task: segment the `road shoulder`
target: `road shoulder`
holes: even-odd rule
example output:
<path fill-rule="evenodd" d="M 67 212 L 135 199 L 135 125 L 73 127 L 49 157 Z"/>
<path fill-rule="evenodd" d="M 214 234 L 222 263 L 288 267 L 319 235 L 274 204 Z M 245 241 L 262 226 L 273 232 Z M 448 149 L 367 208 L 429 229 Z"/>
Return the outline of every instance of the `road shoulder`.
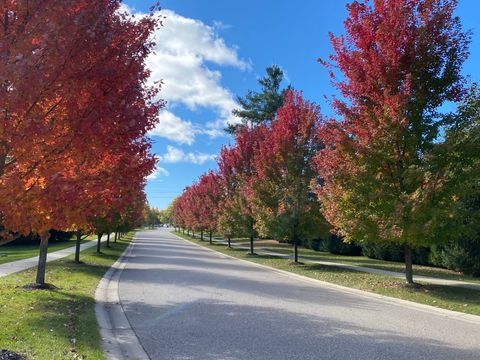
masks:
<path fill-rule="evenodd" d="M 132 328 L 124 312 L 119 296 L 118 289 L 121 276 L 135 245 L 135 237 L 122 255 L 110 268 L 100 282 L 95 293 L 95 311 L 100 330 L 102 345 L 107 360 L 122 360 L 126 359 L 145 360 L 150 359 L 141 344 L 136 334 Z"/>
<path fill-rule="evenodd" d="M 312 278 L 272 267 L 226 254 L 186 239 L 172 232 L 171 233 L 172 235 L 191 244 L 216 254 L 220 257 L 233 259 L 280 274 L 284 276 L 312 284 L 320 287 L 327 288 L 353 295 L 377 300 L 389 304 L 393 304 L 425 312 L 443 316 L 449 318 L 456 319 L 470 323 L 480 325 L 480 316 L 465 313 L 441 308 L 415 302 L 387 296 L 366 291 L 352 288 Z"/>

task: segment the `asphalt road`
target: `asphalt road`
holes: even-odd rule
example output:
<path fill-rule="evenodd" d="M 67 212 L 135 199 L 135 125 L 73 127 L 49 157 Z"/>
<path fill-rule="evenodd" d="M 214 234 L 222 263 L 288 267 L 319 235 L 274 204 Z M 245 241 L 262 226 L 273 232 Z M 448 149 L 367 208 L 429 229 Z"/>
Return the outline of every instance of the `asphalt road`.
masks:
<path fill-rule="evenodd" d="M 243 262 L 223 257 L 169 234 L 166 230 L 138 232 L 136 242 L 119 284 L 119 294 L 127 316 L 142 345 L 152 360 L 169 359 L 223 359 L 227 360 L 240 359 L 351 359 L 380 360 L 455 359 L 480 359 L 480 322 L 474 323 L 448 317 L 442 314 L 334 289 L 293 278 Z"/>

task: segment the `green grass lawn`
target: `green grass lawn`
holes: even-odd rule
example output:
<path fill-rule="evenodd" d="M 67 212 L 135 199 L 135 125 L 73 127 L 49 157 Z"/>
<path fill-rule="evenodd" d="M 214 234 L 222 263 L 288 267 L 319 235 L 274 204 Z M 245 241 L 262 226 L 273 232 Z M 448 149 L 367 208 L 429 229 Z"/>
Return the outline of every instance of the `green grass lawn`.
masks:
<path fill-rule="evenodd" d="M 317 251 L 310 249 L 299 247 L 299 255 L 302 259 L 335 262 L 352 265 L 361 266 L 383 270 L 405 273 L 405 264 L 403 263 L 373 259 L 363 256 L 357 256 L 337 255 L 326 252 Z M 414 265 L 414 274 L 444 279 L 472 282 L 475 283 L 480 283 L 480 279 L 450 270 L 436 267 L 419 265 Z M 294 253 L 291 245 L 270 240 L 255 240 L 255 250 L 267 250 L 289 255 Z M 235 239 L 231 244 L 246 246 L 250 246 L 249 242 Z"/>
<path fill-rule="evenodd" d="M 97 256 L 95 248 L 87 249 L 81 253 L 82 264 L 75 264 L 72 256 L 56 261 L 47 264 L 46 281 L 58 287 L 55 291 L 40 290 L 28 291 L 15 287 L 33 282 L 35 278 L 35 268 L 0 278 L 0 347 L 15 351 L 27 356 L 29 360 L 92 359 L 104 359 L 97 322 L 94 311 L 94 293 L 98 283 L 108 269 L 123 252 L 130 242 L 132 234 L 115 243 L 111 242 L 111 248 L 107 248 L 102 243 L 102 254 Z"/>
<path fill-rule="evenodd" d="M 230 249 L 222 244 L 209 245 L 208 241 L 204 241 L 176 232 L 175 234 L 195 243 L 238 258 L 258 263 L 312 278 L 348 287 L 429 305 L 476 315 L 480 315 L 480 295 L 478 291 L 474 290 L 445 286 L 424 284 L 418 288 L 405 287 L 403 280 L 390 277 L 342 269 L 332 266 L 325 266 L 312 264 L 298 265 L 291 265 L 291 260 L 265 255 L 260 255 L 253 257 L 247 255 L 248 250 Z"/>
<path fill-rule="evenodd" d="M 38 256 L 39 246 L 37 245 L 21 245 L 17 246 L 0 246 L 0 264 L 2 264 L 10 262 Z M 52 252 L 75 246 L 75 239 L 73 239 L 64 242 L 52 243 L 49 244 L 49 252 Z M 96 238 L 95 236 L 91 236 L 82 241 L 82 243 Z"/>

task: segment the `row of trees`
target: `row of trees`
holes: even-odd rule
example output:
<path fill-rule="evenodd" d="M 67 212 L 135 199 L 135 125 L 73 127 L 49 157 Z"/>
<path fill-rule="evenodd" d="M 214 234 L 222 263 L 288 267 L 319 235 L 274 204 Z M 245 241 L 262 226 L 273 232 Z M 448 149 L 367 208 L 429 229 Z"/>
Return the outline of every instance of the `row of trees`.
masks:
<path fill-rule="evenodd" d="M 50 229 L 76 231 L 78 240 L 85 234 L 95 232 L 100 235 L 114 231 L 122 232 L 140 222 L 145 201 L 144 187 L 146 178 L 155 167 L 155 159 L 149 152 L 151 146 L 145 134 L 155 126 L 163 102 L 154 100 L 159 90 L 158 86 L 146 86 L 149 73 L 145 66 L 145 59 L 152 50 L 150 36 L 160 23 L 152 14 L 137 20 L 120 11 L 120 0 L 87 1 L 83 0 L 37 0 L 19 1 L 7 0 L 0 3 L 3 25 L 0 34 L 1 57 L 0 78 L 0 213 L 3 230 L 1 242 L 5 243 L 20 235 L 37 234 L 41 237 L 40 258 L 36 281 L 42 287 L 45 283 L 45 267 Z"/>
<path fill-rule="evenodd" d="M 479 91 L 469 86 L 461 74 L 462 63 L 467 59 L 470 33 L 462 31 L 460 20 L 454 16 L 456 0 L 379 0 L 372 3 L 355 1 L 347 6 L 349 15 L 345 23 L 346 36 L 330 36 L 334 51 L 328 61 L 319 60 L 329 71 L 333 83 L 342 97 L 333 99 L 332 106 L 338 117 L 322 119 L 318 106 L 304 99 L 301 92 L 287 88 L 280 92 L 281 72 L 277 67 L 269 68 L 267 78 L 261 79 L 262 93 L 251 92 L 239 101 L 243 109 L 235 112 L 242 122 L 230 131 L 234 133 L 235 143 L 222 149 L 218 159 L 218 171 L 204 175 L 174 202 L 172 214 L 176 226 L 197 231 L 218 231 L 227 236 L 250 236 L 252 255 L 254 236 L 268 236 L 293 241 L 297 261 L 297 242 L 334 232 L 347 242 L 400 244 L 404 246 L 407 284 L 413 283 L 412 248 L 445 242 L 478 228 L 478 215 L 473 215 L 468 197 L 480 187 Z M 456 112 L 441 111 L 447 103 L 460 104 Z"/>
<path fill-rule="evenodd" d="M 142 225 L 145 227 L 155 228 L 157 226 L 171 223 L 170 215 L 171 211 L 171 207 L 162 210 L 154 207 L 153 208 L 145 205 L 143 210 L 143 214 Z"/>

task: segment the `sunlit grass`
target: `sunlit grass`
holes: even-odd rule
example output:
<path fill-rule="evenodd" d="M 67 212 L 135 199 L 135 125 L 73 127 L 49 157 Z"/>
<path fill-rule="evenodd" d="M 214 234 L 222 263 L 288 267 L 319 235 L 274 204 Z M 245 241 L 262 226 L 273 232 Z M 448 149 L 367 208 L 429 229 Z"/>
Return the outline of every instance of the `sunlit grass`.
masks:
<path fill-rule="evenodd" d="M 292 265 L 291 260 L 265 255 L 260 255 L 253 257 L 247 255 L 248 250 L 230 249 L 223 244 L 218 243 L 211 245 L 207 242 L 176 232 L 175 234 L 195 243 L 235 257 L 264 265 L 335 284 L 388 296 L 430 305 L 437 307 L 476 315 L 480 315 L 480 291 L 447 286 L 424 284 L 417 288 L 406 287 L 403 280 L 387 276 L 383 276 L 344 269 L 333 266 L 326 266 L 315 264 Z"/>
<path fill-rule="evenodd" d="M 0 246 L 0 264 L 6 263 L 38 256 L 39 246 L 37 245 L 20 245 L 18 246 Z M 75 239 L 71 239 L 64 242 L 49 243 L 49 252 L 53 252 L 75 246 Z M 92 240 L 96 237 L 91 236 L 82 241 L 82 244 L 87 241 Z"/>
<path fill-rule="evenodd" d="M 356 256 L 340 255 L 299 247 L 299 256 L 307 260 L 335 262 L 346 264 L 366 267 L 394 272 L 405 273 L 405 264 L 400 262 L 387 261 L 369 258 L 364 256 Z M 480 283 L 480 278 L 466 275 L 461 273 L 446 269 L 432 266 L 418 265 L 413 265 L 415 275 L 419 275 L 445 279 Z M 274 240 L 255 240 L 255 248 L 258 250 L 265 250 L 272 251 L 288 255 L 292 254 L 293 250 L 292 245 L 285 243 L 279 243 Z M 249 246 L 249 242 L 247 242 L 243 239 L 233 239 L 232 244 L 245 246 Z"/>
<path fill-rule="evenodd" d="M 47 264 L 46 282 L 58 286 L 58 290 L 49 291 L 45 290 L 27 291 L 15 287 L 34 282 L 35 268 L 0 278 L 0 348 L 6 348 L 27 356 L 29 360 L 77 359 L 103 359 L 99 332 L 94 310 L 94 295 L 97 284 L 107 270 L 123 252 L 131 240 L 131 234 L 116 243 L 111 242 L 111 248 L 107 248 L 102 244 L 102 254 L 97 256 L 95 247 L 84 251 L 81 255 L 82 264 L 75 264 L 72 256 L 56 261 Z"/>

